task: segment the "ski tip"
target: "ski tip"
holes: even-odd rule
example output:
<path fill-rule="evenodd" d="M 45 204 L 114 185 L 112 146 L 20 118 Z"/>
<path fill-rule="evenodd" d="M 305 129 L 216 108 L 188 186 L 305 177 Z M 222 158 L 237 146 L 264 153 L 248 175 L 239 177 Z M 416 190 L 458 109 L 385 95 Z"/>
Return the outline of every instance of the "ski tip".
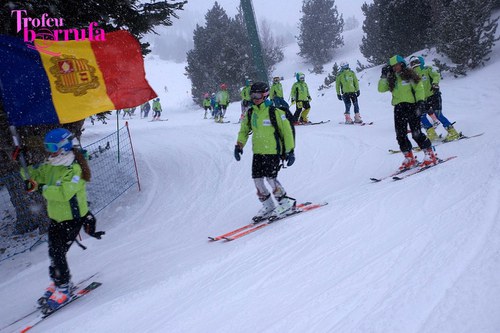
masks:
<path fill-rule="evenodd" d="M 396 176 L 392 177 L 392 179 L 396 181 L 400 180 L 404 179 L 403 178 Z"/>
<path fill-rule="evenodd" d="M 224 237 L 223 239 L 228 242 L 231 241 L 235 240 L 234 239 L 230 237 Z"/>
<path fill-rule="evenodd" d="M 380 179 L 375 178 L 371 178 L 369 179 L 373 182 L 379 182 L 382 180 Z"/>
<path fill-rule="evenodd" d="M 210 236 L 208 237 L 209 241 L 216 241 L 219 240 L 215 237 L 212 237 Z"/>

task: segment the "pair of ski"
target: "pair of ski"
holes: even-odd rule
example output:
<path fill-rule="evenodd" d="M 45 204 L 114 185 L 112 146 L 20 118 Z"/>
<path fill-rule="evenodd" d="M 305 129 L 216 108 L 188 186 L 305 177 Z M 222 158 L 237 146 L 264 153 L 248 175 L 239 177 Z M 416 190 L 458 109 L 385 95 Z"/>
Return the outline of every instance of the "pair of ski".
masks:
<path fill-rule="evenodd" d="M 363 126 L 372 125 L 375 123 L 373 122 L 366 122 L 358 123 L 352 122 L 354 123 L 339 122 L 339 124 L 348 125 L 354 125 Z"/>
<path fill-rule="evenodd" d="M 316 209 L 324 206 L 328 204 L 327 202 L 316 204 L 309 202 L 298 204 L 290 210 L 277 217 L 273 216 L 259 221 L 250 223 L 241 227 L 225 233 L 218 236 L 212 237 L 208 237 L 210 241 L 220 241 L 218 240 L 232 241 L 247 235 L 263 228 L 271 224 L 284 219 L 288 217 L 292 216 Z"/>
<path fill-rule="evenodd" d="M 420 173 L 424 171 L 446 162 L 455 158 L 457 158 L 457 156 L 453 156 L 443 159 L 438 159 L 436 164 L 427 166 L 423 166 L 421 167 L 417 166 L 413 168 L 408 169 L 400 170 L 390 175 L 380 178 L 369 178 L 374 182 L 380 182 L 386 179 L 391 178 L 395 181 L 401 180 Z"/>
<path fill-rule="evenodd" d="M 330 120 L 327 120 L 323 121 L 315 122 L 303 123 L 299 123 L 293 126 L 307 126 L 314 125 L 325 124 L 329 122 L 330 122 Z"/>
<path fill-rule="evenodd" d="M 37 325 L 56 312 L 60 310 L 69 304 L 82 297 L 86 295 L 97 288 L 102 285 L 102 283 L 93 281 L 87 285 L 85 284 L 98 274 L 96 273 L 80 281 L 73 286 L 75 290 L 73 295 L 70 300 L 55 310 L 48 312 L 42 313 L 42 307 L 38 307 L 30 312 L 5 326 L 0 329 L 2 331 L 7 328 L 12 326 L 33 315 L 38 312 L 38 314 L 31 322 L 19 331 L 23 333 L 28 331 Z M 82 287 L 83 284 L 86 287 Z"/>
<path fill-rule="evenodd" d="M 437 146 L 443 144 L 460 141 L 461 140 L 469 139 L 481 136 L 485 133 L 484 132 L 482 133 L 481 133 L 469 136 L 466 136 L 461 133 L 460 132 L 460 136 L 457 140 L 447 141 L 443 140 L 439 141 L 433 143 L 433 146 Z M 401 150 L 397 150 L 389 149 L 389 153 L 393 154 L 397 153 L 401 153 Z M 418 147 L 413 147 L 412 150 L 418 152 L 422 150 Z"/>

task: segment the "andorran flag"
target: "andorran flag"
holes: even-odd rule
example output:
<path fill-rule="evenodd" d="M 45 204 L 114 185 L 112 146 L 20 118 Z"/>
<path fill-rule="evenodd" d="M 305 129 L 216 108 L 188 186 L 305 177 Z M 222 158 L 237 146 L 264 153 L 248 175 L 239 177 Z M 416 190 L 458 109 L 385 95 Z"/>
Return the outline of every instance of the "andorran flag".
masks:
<path fill-rule="evenodd" d="M 117 31 L 105 34 L 105 40 L 95 41 L 88 40 L 74 41 L 60 41 L 36 40 L 30 45 L 19 38 L 0 35 L 0 96 L 10 124 L 16 126 L 46 124 L 58 124 L 74 122 L 100 112 L 137 106 L 157 96 L 146 80 L 143 59 L 138 41 L 128 31 Z"/>

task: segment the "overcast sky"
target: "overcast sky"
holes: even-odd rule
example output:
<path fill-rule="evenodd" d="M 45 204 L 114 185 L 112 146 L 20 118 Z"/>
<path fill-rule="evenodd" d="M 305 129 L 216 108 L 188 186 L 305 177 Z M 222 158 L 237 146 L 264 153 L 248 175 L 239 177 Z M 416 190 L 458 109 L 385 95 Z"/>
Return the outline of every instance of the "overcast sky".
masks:
<path fill-rule="evenodd" d="M 258 21 L 265 18 L 271 21 L 278 21 L 286 25 L 289 24 L 296 26 L 301 16 L 301 11 L 303 0 L 253 0 L 253 5 Z M 361 23 L 363 20 L 361 5 L 365 2 L 371 3 L 373 0 L 337 0 L 335 3 L 340 14 L 343 14 L 344 19 L 354 15 Z M 198 11 L 204 14 L 213 6 L 216 0 L 189 0 L 185 8 L 187 11 Z M 236 8 L 239 6 L 240 0 L 217 0 L 217 1 L 226 11 L 230 16 L 234 16 L 237 12 Z"/>

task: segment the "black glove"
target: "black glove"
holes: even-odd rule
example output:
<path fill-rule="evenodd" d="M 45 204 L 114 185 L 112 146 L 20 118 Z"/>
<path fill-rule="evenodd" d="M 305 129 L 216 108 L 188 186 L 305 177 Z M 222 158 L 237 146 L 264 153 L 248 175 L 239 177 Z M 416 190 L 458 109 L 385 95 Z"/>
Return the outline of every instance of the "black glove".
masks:
<path fill-rule="evenodd" d="M 417 116 L 419 117 L 423 114 L 425 113 L 425 103 L 422 101 L 418 101 L 416 105 L 415 111 Z"/>
<path fill-rule="evenodd" d="M 83 226 L 84 230 L 88 235 L 97 239 L 101 239 L 101 237 L 106 233 L 103 231 L 97 231 L 96 233 L 96 220 L 93 214 L 89 212 L 88 212 L 86 216 L 83 217 Z"/>
<path fill-rule="evenodd" d="M 287 162 L 287 166 L 292 166 L 294 164 L 295 160 L 294 152 L 292 151 L 288 153 L 287 152 L 285 159 Z"/>
<path fill-rule="evenodd" d="M 382 67 L 381 73 L 381 77 L 384 78 L 386 78 L 388 74 L 392 71 L 392 67 L 389 65 L 385 65 L 387 66 Z"/>
<path fill-rule="evenodd" d="M 431 89 L 434 93 L 439 92 L 439 85 L 434 83 L 433 85 L 432 83 Z"/>
<path fill-rule="evenodd" d="M 360 96 L 360 92 L 359 89 L 356 93 L 356 97 L 359 97 Z"/>
<path fill-rule="evenodd" d="M 240 162 L 241 156 L 239 156 L 243 154 L 243 149 L 237 144 L 236 146 L 235 144 L 234 155 L 235 159 Z"/>
<path fill-rule="evenodd" d="M 342 101 L 342 95 L 338 94 L 337 96 L 340 101 Z"/>

